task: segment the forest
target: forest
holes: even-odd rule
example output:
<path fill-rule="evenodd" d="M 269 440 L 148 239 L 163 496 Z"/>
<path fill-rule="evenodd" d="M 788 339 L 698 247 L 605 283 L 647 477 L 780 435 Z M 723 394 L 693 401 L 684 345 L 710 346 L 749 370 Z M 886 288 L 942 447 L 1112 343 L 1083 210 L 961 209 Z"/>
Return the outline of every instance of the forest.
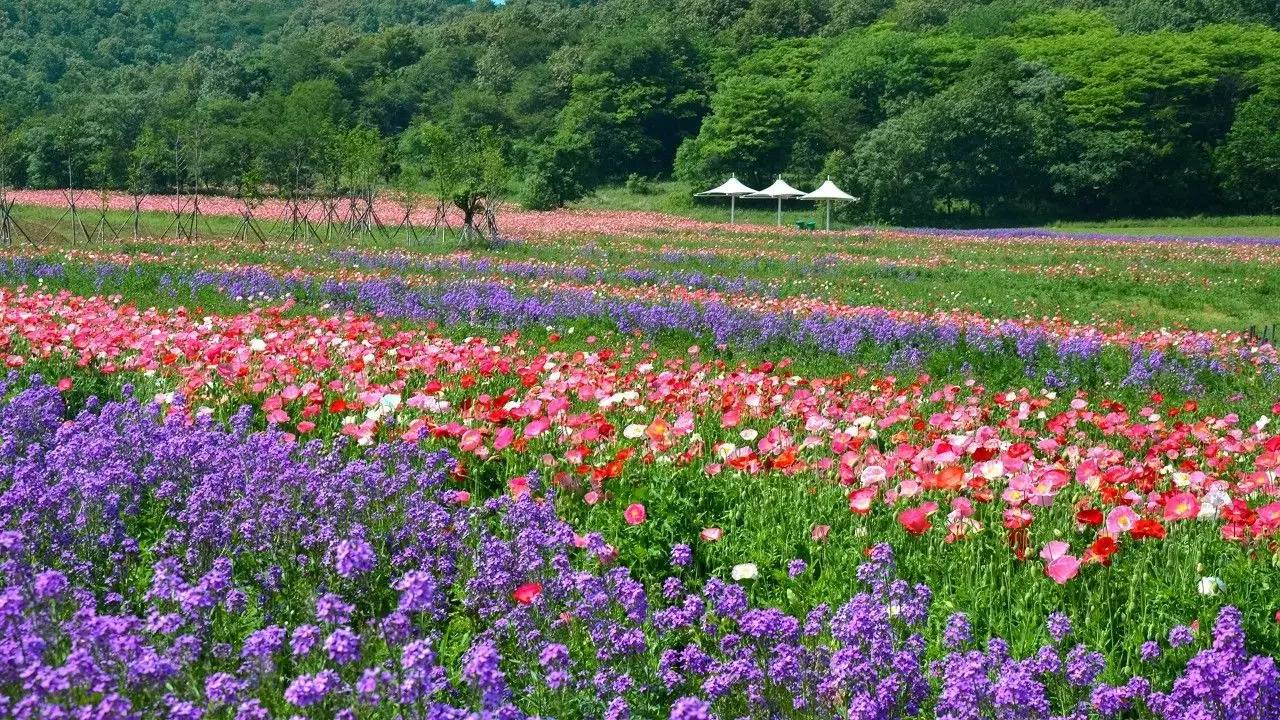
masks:
<path fill-rule="evenodd" d="M 935 225 L 1221 213 L 1260 213 L 1280 210 L 1280 5 L 1272 0 L 513 0 L 506 2 L 361 0 L 10 0 L 0 8 L 0 182 L 22 187 L 106 187 L 158 193 L 181 188 L 230 193 L 299 193 L 340 186 L 392 187 L 427 182 L 444 159 L 508 184 L 511 197 L 534 209 L 561 206 L 604 186 L 673 178 L 701 187 L 735 173 L 746 182 L 765 184 L 778 173 L 801 187 L 829 174 L 862 199 L 848 218 Z"/>

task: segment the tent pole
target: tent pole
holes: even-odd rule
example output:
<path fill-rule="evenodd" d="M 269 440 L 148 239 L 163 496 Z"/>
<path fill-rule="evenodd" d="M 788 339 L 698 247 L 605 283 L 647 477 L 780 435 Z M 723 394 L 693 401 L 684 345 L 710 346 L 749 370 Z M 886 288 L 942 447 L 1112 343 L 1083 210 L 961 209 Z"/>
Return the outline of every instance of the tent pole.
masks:
<path fill-rule="evenodd" d="M 731 207 L 730 224 L 734 224 L 735 220 L 736 196 L 730 194 L 731 202 Z"/>
<path fill-rule="evenodd" d="M 825 228 L 828 232 L 830 230 L 830 226 L 831 206 L 832 202 L 829 198 L 827 202 Z"/>
<path fill-rule="evenodd" d="M 781 202 L 782 198 L 780 196 L 777 200 L 777 226 L 780 227 L 782 226 L 781 219 Z"/>

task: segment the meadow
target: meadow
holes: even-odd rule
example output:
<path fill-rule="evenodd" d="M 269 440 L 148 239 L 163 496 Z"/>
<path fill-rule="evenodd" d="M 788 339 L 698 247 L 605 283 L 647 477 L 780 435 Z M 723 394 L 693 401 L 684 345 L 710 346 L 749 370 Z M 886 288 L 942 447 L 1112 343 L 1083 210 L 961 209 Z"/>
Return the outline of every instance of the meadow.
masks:
<path fill-rule="evenodd" d="M 480 246 L 437 232 L 408 243 L 397 237 L 234 239 L 237 219 L 211 216 L 199 240 L 161 238 L 168 220 L 157 205 L 142 217 L 140 239 L 85 239 L 57 230 L 57 208 L 21 207 L 27 229 L 53 228 L 44 245 L 15 243 L 0 259 L 0 351 L 9 370 L 0 393 L 0 573 L 0 717 L 333 718 L 1063 718 L 1280 718 L 1280 433 L 1280 353 L 1258 331 L 1280 321 L 1280 238 L 1225 232 L 1202 238 L 1125 235 L 1123 229 L 971 231 L 864 229 L 819 234 L 612 209 L 511 213 L 504 241 Z"/>

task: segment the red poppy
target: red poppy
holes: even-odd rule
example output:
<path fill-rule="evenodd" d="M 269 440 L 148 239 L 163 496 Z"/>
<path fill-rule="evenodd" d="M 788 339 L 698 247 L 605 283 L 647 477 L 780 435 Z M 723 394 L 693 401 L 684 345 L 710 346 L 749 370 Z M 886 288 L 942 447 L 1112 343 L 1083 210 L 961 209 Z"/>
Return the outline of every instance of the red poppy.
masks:
<path fill-rule="evenodd" d="M 1025 560 L 1028 554 L 1030 541 L 1029 532 L 1024 526 L 1019 528 L 1011 529 L 1007 534 L 1007 538 L 1011 548 L 1014 552 L 1015 556 L 1020 560 Z"/>
<path fill-rule="evenodd" d="M 1076 513 L 1076 519 L 1080 524 L 1088 526 L 1100 526 L 1103 522 L 1103 515 L 1101 511 L 1095 508 L 1085 508 Z"/>
<path fill-rule="evenodd" d="M 932 527 L 927 514 L 924 509 L 918 507 L 905 510 L 899 514 L 898 519 L 899 523 L 912 535 L 922 535 Z"/>
<path fill-rule="evenodd" d="M 997 453 L 995 449 L 982 446 L 973 451 L 972 456 L 975 462 L 985 462 L 995 457 Z"/>
<path fill-rule="evenodd" d="M 520 585 L 513 593 L 513 597 L 518 603 L 527 605 L 532 604 L 542 591 L 542 587 L 541 583 L 531 582 Z"/>
<path fill-rule="evenodd" d="M 1091 555 L 1104 565 L 1109 565 L 1111 561 L 1110 557 L 1119 549 L 1115 539 L 1108 536 L 1101 536 L 1096 539 L 1090 547 L 1090 551 Z"/>
<path fill-rule="evenodd" d="M 1166 529 L 1159 521 L 1152 518 L 1142 518 L 1136 522 L 1131 532 L 1132 537 L 1136 539 L 1150 538 L 1157 539 L 1163 539 L 1166 535 Z"/>

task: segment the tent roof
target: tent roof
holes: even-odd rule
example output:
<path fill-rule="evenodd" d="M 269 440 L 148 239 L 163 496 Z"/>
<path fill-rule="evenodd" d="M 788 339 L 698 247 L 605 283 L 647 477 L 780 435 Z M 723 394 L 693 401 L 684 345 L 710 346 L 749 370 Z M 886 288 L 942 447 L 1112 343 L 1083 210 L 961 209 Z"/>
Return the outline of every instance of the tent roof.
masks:
<path fill-rule="evenodd" d="M 717 187 L 707 191 L 702 192 L 695 194 L 698 196 L 730 196 L 747 195 L 756 192 L 736 179 L 736 176 L 732 176 L 729 180 Z"/>
<path fill-rule="evenodd" d="M 810 199 L 817 200 L 824 199 L 854 201 L 858 199 L 840 190 L 829 178 L 823 184 L 813 191 L 804 195 L 801 199 Z"/>
<path fill-rule="evenodd" d="M 750 197 L 759 198 L 796 198 L 804 195 L 805 193 L 791 186 L 779 176 L 769 187 L 758 192 L 753 193 Z"/>

